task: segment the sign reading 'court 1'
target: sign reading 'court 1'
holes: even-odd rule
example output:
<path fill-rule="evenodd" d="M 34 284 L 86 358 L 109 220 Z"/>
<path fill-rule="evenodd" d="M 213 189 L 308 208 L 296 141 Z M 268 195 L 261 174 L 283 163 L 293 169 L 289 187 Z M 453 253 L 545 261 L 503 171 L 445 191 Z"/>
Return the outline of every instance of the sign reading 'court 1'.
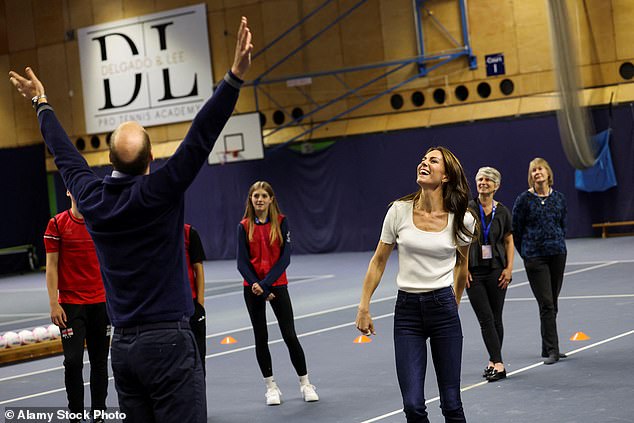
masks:
<path fill-rule="evenodd" d="M 113 131 L 122 122 L 134 120 L 145 126 L 158 125 L 191 120 L 212 92 L 212 73 L 208 41 L 207 21 L 205 4 L 192 6 L 93 26 L 78 30 L 78 38 L 86 127 L 87 134 Z"/>
<path fill-rule="evenodd" d="M 485 55 L 486 71 L 487 76 L 503 75 L 505 74 L 504 53 L 497 53 L 495 54 Z"/>

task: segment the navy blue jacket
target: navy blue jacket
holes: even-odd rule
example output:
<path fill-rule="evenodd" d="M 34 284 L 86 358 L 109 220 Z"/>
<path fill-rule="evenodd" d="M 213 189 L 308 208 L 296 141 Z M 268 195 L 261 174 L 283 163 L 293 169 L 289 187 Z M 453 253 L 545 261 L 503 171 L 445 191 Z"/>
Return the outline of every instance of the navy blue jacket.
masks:
<path fill-rule="evenodd" d="M 185 138 L 171 158 L 161 167 L 148 175 L 100 178 L 90 168 L 85 160 L 72 144 L 49 105 L 38 106 L 38 117 L 42 134 L 46 143 L 55 157 L 55 162 L 65 184 L 76 200 L 96 247 L 107 297 L 108 312 L 114 327 L 128 327 L 151 322 L 176 321 L 189 317 L 193 312 L 193 307 L 185 260 L 183 227 L 184 215 L 184 194 L 207 159 L 217 138 L 233 111 L 242 82 L 229 72 L 194 119 Z"/>
<path fill-rule="evenodd" d="M 553 190 L 549 197 L 540 197 L 528 191 L 522 192 L 516 199 L 512 213 L 512 222 L 514 242 L 516 248 L 520 255 L 524 259 L 535 257 L 565 254 L 567 250 L 565 241 L 566 231 L 567 206 L 565 196 L 561 192 Z"/>

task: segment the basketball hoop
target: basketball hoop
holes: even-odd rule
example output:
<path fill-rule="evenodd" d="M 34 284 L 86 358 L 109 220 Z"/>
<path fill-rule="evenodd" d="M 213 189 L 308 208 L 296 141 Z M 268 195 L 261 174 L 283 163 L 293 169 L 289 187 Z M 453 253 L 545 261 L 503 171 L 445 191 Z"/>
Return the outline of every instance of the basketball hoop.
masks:
<path fill-rule="evenodd" d="M 239 156 L 240 150 L 228 150 L 226 151 L 217 152 L 218 162 L 222 165 L 223 165 L 229 161 L 236 161 L 234 160 L 230 160 L 231 158 L 236 160 Z"/>

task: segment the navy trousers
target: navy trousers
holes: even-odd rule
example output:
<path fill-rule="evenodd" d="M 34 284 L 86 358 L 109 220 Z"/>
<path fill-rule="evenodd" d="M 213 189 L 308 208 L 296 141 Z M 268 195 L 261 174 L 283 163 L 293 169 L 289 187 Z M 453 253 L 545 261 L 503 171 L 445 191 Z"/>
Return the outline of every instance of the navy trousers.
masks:
<path fill-rule="evenodd" d="M 403 399 L 405 414 L 408 422 L 428 423 L 425 401 L 424 387 L 427 363 L 427 340 L 429 339 L 436 376 L 440 394 L 440 406 L 446 422 L 466 422 L 460 396 L 460 379 L 463 336 L 455 296 L 451 287 L 415 295 L 399 290 L 396 302 L 394 322 L 394 339 L 397 375 Z"/>
<path fill-rule="evenodd" d="M 130 328 L 115 328 L 111 350 L 112 367 L 121 410 L 127 417 L 125 422 L 154 423 L 203 423 L 207 421 L 206 394 L 203 369 L 194 337 L 187 320 L 179 322 L 166 322 L 146 324 Z"/>

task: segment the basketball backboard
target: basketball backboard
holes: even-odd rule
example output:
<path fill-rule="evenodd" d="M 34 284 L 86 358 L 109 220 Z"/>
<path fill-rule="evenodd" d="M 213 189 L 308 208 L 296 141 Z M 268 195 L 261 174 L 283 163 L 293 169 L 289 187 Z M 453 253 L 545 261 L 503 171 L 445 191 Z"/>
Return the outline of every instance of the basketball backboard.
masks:
<path fill-rule="evenodd" d="M 217 140 L 215 145 L 207 160 L 210 165 L 221 164 L 249 160 L 254 160 L 263 159 L 264 155 L 263 143 L 260 122 L 260 118 L 258 113 L 249 113 L 233 116 L 230 118 Z"/>

